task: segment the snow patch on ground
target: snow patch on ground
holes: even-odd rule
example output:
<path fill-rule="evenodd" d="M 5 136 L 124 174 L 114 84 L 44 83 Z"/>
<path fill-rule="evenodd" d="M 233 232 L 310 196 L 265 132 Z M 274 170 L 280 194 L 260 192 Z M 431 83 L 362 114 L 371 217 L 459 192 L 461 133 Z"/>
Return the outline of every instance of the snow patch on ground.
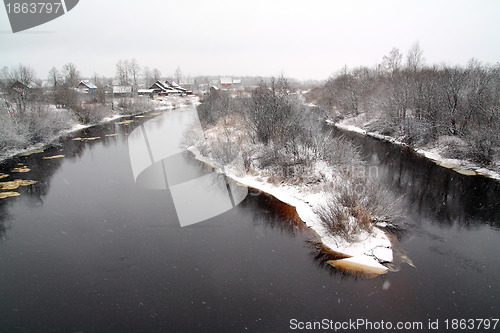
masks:
<path fill-rule="evenodd" d="M 384 266 L 379 263 L 374 264 L 370 256 L 362 255 L 358 255 L 360 256 L 355 256 L 348 258 L 337 260 L 327 262 L 336 267 L 346 269 L 362 270 L 364 269 L 365 271 L 377 274 L 383 274 L 387 272 L 388 268 Z"/>

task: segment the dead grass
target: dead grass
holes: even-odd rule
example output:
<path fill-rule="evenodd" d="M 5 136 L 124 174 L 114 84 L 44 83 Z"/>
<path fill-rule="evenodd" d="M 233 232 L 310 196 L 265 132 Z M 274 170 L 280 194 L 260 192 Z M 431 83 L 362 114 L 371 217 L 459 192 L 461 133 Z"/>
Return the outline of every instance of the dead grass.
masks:
<path fill-rule="evenodd" d="M 32 170 L 26 167 L 27 166 L 23 166 L 21 167 L 15 168 L 10 171 L 13 173 L 26 173 L 31 171 Z"/>
<path fill-rule="evenodd" d="M 116 122 L 113 124 L 122 125 L 128 125 L 136 121 L 132 120 L 123 120 L 125 121 Z"/>
<path fill-rule="evenodd" d="M 77 137 L 79 138 L 73 138 L 72 141 L 94 141 L 100 139 L 100 137 L 93 137 L 85 138 L 81 138 Z"/>
<path fill-rule="evenodd" d="M 37 183 L 37 181 L 29 180 L 24 180 L 19 179 L 9 182 L 0 182 L 0 189 L 3 190 L 14 190 L 20 187 L 21 186 L 28 186 L 33 185 Z"/>
<path fill-rule="evenodd" d="M 25 157 L 44 152 L 44 149 L 39 149 L 31 151 L 30 151 L 23 153 L 22 153 L 17 156 Z"/>
<path fill-rule="evenodd" d="M 20 196 L 20 193 L 16 192 L 0 192 L 0 199 L 3 199 L 11 197 L 15 197 Z"/>
<path fill-rule="evenodd" d="M 373 181 L 367 181 L 359 179 L 354 182 L 347 181 L 340 185 L 327 187 L 329 194 L 325 203 L 316 208 L 315 211 L 318 215 L 326 228 L 332 236 L 339 236 L 349 241 L 354 241 L 359 233 L 363 231 L 371 233 L 376 222 L 394 222 L 403 216 L 402 210 L 400 204 L 402 198 L 396 198 L 389 192 Z"/>
<path fill-rule="evenodd" d="M 55 155 L 53 156 L 43 157 L 44 160 L 48 160 L 55 159 L 63 158 L 66 156 L 64 155 Z"/>
<path fill-rule="evenodd" d="M 372 230 L 371 219 L 370 213 L 365 210 L 357 203 L 351 207 L 345 207 L 336 200 L 330 197 L 325 204 L 316 207 L 315 211 L 318 215 L 329 233 L 333 236 L 342 238 L 348 241 L 355 241 L 358 234 L 363 230 L 369 232 Z"/>

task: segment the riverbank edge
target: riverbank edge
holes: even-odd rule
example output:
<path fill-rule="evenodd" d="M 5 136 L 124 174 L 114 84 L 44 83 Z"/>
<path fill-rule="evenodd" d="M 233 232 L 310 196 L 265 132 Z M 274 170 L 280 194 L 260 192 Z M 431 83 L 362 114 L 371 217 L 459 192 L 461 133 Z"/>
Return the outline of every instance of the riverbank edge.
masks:
<path fill-rule="evenodd" d="M 234 181 L 246 187 L 253 188 L 265 193 L 290 206 L 294 207 L 301 221 L 317 235 L 319 242 L 328 249 L 347 258 L 336 260 L 336 262 L 348 262 L 354 265 L 359 269 L 384 274 L 390 270 L 381 263 L 388 263 L 393 261 L 392 243 L 384 231 L 375 226 L 372 234 L 365 233 L 361 235 L 357 242 L 349 243 L 342 239 L 328 235 L 321 226 L 321 222 L 308 203 L 294 196 L 288 191 L 270 183 L 258 180 L 256 176 L 252 176 L 247 174 L 243 177 L 236 175 L 235 170 L 221 165 L 216 161 L 201 154 L 195 145 L 187 148 L 198 161 L 205 164 L 228 177 Z"/>
<path fill-rule="evenodd" d="M 155 111 L 146 111 L 131 115 L 122 115 L 118 114 L 102 119 L 99 123 L 85 125 L 76 123 L 69 129 L 60 132 L 51 139 L 46 142 L 40 142 L 28 147 L 24 149 L 19 149 L 8 151 L 5 156 L 0 157 L 0 164 L 10 159 L 15 157 L 20 156 L 41 150 L 50 147 L 55 141 L 74 133 L 85 129 L 94 127 L 106 124 L 115 120 L 127 117 L 131 117 Z"/>
<path fill-rule="evenodd" d="M 379 140 L 389 142 L 395 145 L 411 149 L 414 153 L 431 161 L 440 166 L 454 171 L 460 174 L 468 176 L 483 176 L 500 182 L 500 174 L 492 170 L 476 165 L 470 161 L 447 158 L 435 151 L 431 151 L 420 148 L 414 148 L 405 143 L 400 141 L 393 137 L 380 134 L 376 132 L 370 132 L 358 126 L 347 124 L 344 121 L 336 122 L 330 120 L 326 120 L 327 124 L 334 126 L 339 129 L 360 134 L 361 135 L 372 137 Z M 461 165 L 461 163 L 467 163 L 467 166 Z"/>
<path fill-rule="evenodd" d="M 30 146 L 24 149 L 18 149 L 7 151 L 5 156 L 0 156 L 0 164 L 10 159 L 14 158 L 18 156 L 28 155 L 35 152 L 45 149 L 49 148 L 54 142 L 60 139 L 82 130 L 99 126 L 103 125 L 122 118 L 133 117 L 143 115 L 152 112 L 161 112 L 165 111 L 170 108 L 163 103 L 163 101 L 152 101 L 156 104 L 154 109 L 136 113 L 132 114 L 116 114 L 112 116 L 104 118 L 100 121 L 96 123 L 84 125 L 85 124 L 76 123 L 69 129 L 61 131 L 58 135 L 55 135 L 52 139 L 45 142 L 40 142 Z"/>

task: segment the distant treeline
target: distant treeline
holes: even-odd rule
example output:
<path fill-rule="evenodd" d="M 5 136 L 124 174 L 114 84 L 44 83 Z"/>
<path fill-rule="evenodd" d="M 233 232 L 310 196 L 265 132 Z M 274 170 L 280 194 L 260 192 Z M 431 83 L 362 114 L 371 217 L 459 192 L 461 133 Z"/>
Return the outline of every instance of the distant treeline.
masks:
<path fill-rule="evenodd" d="M 422 145 L 441 142 L 448 146 L 450 157 L 465 158 L 486 165 L 492 163 L 497 149 L 500 145 L 500 65 L 486 66 L 473 59 L 465 66 L 425 66 L 420 48 L 416 43 L 407 55 L 405 64 L 400 50 L 394 49 L 384 58 L 382 63 L 374 68 L 363 67 L 351 69 L 346 68 L 331 78 L 321 87 L 309 92 L 308 99 L 317 103 L 329 111 L 332 118 L 340 119 L 366 113 L 369 122 L 367 129 L 391 136 L 400 138 L 411 145 Z"/>

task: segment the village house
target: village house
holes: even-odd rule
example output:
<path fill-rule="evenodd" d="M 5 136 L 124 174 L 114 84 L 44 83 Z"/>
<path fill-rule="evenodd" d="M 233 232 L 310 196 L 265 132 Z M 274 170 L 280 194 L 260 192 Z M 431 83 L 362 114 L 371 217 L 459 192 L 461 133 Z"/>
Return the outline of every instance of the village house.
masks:
<path fill-rule="evenodd" d="M 113 90 L 112 90 L 114 98 L 115 97 L 124 97 L 132 95 L 133 91 L 132 87 L 130 86 L 113 86 Z"/>
<path fill-rule="evenodd" d="M 232 87 L 233 81 L 231 77 L 221 77 L 220 80 L 220 88 L 223 89 L 230 89 Z"/>
<path fill-rule="evenodd" d="M 78 84 L 76 88 L 82 93 L 96 93 L 97 89 L 97 86 L 88 80 L 83 80 Z"/>
<path fill-rule="evenodd" d="M 240 89 L 242 86 L 242 80 L 240 79 L 234 79 L 231 77 L 221 77 L 219 80 L 219 85 L 220 89 L 225 90 L 227 90 L 232 89 L 230 90 L 236 89 Z"/>
<path fill-rule="evenodd" d="M 11 94 L 16 94 L 25 96 L 29 90 L 30 91 L 31 91 L 35 89 L 40 89 L 40 88 L 36 83 L 32 82 L 28 84 L 23 83 L 18 80 L 17 79 L 14 83 L 7 87 L 7 92 Z"/>
<path fill-rule="evenodd" d="M 174 82 L 170 83 L 169 81 L 156 81 L 148 90 L 152 90 L 153 92 L 152 93 L 159 96 L 180 95 L 187 95 L 192 94 L 192 92 L 182 87 L 176 83 Z"/>

